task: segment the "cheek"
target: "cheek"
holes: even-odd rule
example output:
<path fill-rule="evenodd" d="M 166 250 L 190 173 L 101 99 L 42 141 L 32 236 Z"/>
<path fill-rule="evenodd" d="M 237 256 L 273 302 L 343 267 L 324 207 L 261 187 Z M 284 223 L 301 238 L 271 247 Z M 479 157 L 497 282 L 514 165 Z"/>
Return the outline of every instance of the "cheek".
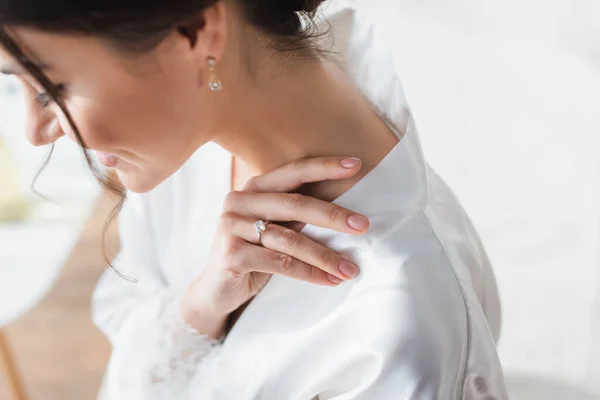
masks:
<path fill-rule="evenodd" d="M 86 147 L 95 150 L 107 150 L 111 147 L 115 140 L 114 134 L 112 128 L 104 121 L 112 121 L 104 110 L 97 108 L 87 107 L 75 102 L 67 102 L 67 106 L 71 117 Z M 59 110 L 57 116 L 60 125 L 64 133 L 73 140 L 79 143 L 77 136 L 64 113 Z"/>
<path fill-rule="evenodd" d="M 197 93 L 184 79 L 163 80 L 152 77 L 136 80 L 119 76 L 103 80 L 112 84 L 102 86 L 86 83 L 73 84 L 65 99 L 66 104 L 86 146 L 91 149 L 112 153 L 132 163 L 144 166 L 148 163 L 163 165 L 170 168 L 175 167 L 197 146 L 197 135 L 204 130 L 202 124 L 198 123 L 199 115 Z M 59 120 L 64 133 L 76 141 L 76 137 L 65 116 L 59 111 Z"/>

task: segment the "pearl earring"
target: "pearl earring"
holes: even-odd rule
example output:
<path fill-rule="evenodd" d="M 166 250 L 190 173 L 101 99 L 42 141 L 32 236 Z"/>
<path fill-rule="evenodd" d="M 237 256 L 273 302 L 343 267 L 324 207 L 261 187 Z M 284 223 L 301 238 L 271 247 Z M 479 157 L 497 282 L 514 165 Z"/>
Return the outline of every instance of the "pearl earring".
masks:
<path fill-rule="evenodd" d="M 216 69 L 216 59 L 212 57 L 208 57 L 207 61 L 210 68 L 210 75 L 208 85 L 211 91 L 218 91 L 222 90 L 223 86 L 221 81 L 218 79 Z"/>

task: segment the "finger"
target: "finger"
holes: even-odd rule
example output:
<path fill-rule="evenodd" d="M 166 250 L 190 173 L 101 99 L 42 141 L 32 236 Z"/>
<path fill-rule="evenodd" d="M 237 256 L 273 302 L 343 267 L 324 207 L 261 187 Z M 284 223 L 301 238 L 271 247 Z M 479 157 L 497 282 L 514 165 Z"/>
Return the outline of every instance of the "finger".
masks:
<path fill-rule="evenodd" d="M 284 226 L 297 232 L 300 232 L 307 224 L 303 222 L 296 221 L 293 221 L 289 222 L 284 222 L 279 224 L 283 226 Z"/>
<path fill-rule="evenodd" d="M 359 273 L 359 269 L 355 264 L 344 258 L 334 251 L 314 241 L 301 233 L 292 230 L 278 225 L 269 224 L 261 235 L 261 242 L 263 246 L 279 253 L 287 254 L 309 265 L 315 266 L 324 271 L 341 279 L 346 280 L 354 278 Z"/>
<path fill-rule="evenodd" d="M 293 161 L 265 174 L 250 178 L 243 187 L 242 191 L 247 192 L 289 192 L 300 187 L 305 183 L 348 178 L 356 174 L 361 168 L 362 164 L 360 159 L 348 157 L 316 157 L 314 158 L 306 158 Z"/>
<path fill-rule="evenodd" d="M 262 240 L 259 242 L 257 233 L 253 225 L 259 220 L 257 218 L 244 216 L 232 213 L 223 213 L 220 218 L 220 223 L 221 229 L 225 231 L 228 235 L 236 236 L 250 243 L 257 245 L 261 245 Z M 272 221 L 267 222 L 265 219 L 266 225 L 266 229 L 270 230 L 279 228 L 282 229 L 292 229 L 283 225 L 283 223 Z M 266 230 L 261 235 L 261 239 L 266 231 Z"/>
<path fill-rule="evenodd" d="M 368 230 L 370 223 L 368 218 L 336 204 L 296 193 L 251 193 L 238 191 L 229 193 L 225 200 L 223 210 L 229 213 L 266 219 L 273 221 L 298 221 L 350 234 L 363 234 Z"/>
<path fill-rule="evenodd" d="M 253 225 L 258 221 L 256 218 L 244 216 L 232 213 L 223 213 L 220 217 L 219 223 L 222 230 L 233 236 L 236 236 L 248 242 L 256 245 L 260 245 L 257 233 Z M 276 224 L 272 222 L 268 222 L 265 228 L 269 229 Z"/>
<path fill-rule="evenodd" d="M 228 233 L 239 237 L 251 243 L 263 246 L 279 253 L 287 254 L 310 265 L 317 267 L 322 270 L 341 279 L 346 280 L 350 279 L 356 276 L 359 272 L 358 267 L 332 250 L 314 241 L 300 233 L 285 227 L 276 224 L 270 223 L 266 225 L 266 230 L 262 232 L 260 243 L 258 240 L 258 236 L 253 226 L 255 221 L 251 218 L 239 216 L 231 216 L 231 220 L 228 223 Z"/>
<path fill-rule="evenodd" d="M 254 271 L 285 276 L 290 278 L 324 286 L 336 286 L 343 281 L 314 266 L 310 265 L 287 254 L 280 253 L 264 247 L 254 246 L 249 246 L 240 257 L 239 262 L 235 263 L 240 270 L 247 273 Z"/>

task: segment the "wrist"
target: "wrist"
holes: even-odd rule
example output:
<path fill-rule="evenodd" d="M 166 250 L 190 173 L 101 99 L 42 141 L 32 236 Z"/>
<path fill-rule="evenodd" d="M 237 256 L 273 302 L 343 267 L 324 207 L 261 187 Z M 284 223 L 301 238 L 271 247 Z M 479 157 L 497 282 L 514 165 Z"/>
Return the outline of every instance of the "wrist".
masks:
<path fill-rule="evenodd" d="M 179 305 L 184 322 L 189 325 L 201 334 L 206 334 L 215 339 L 221 338 L 224 334 L 226 329 L 228 314 L 224 315 L 215 311 L 214 308 L 201 301 L 194 295 L 192 290 L 188 289 L 182 297 Z"/>

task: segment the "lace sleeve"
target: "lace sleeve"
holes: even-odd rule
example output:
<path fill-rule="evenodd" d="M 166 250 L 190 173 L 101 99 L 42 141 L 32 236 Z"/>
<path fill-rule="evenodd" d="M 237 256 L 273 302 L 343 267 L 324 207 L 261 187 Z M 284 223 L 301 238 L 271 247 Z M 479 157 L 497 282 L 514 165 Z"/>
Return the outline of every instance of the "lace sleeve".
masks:
<path fill-rule="evenodd" d="M 215 339 L 205 334 L 201 334 L 184 322 L 179 306 L 180 297 L 178 294 L 167 303 L 169 304 L 159 318 L 146 326 L 135 329 L 140 334 L 115 344 L 109 368 L 108 386 L 106 390 L 107 400 L 136 399 L 152 400 L 177 399 L 185 400 L 192 399 L 211 399 L 213 389 L 219 382 L 218 367 L 220 348 L 225 336 Z"/>
<path fill-rule="evenodd" d="M 101 400 L 131 400 L 210 399 L 211 385 L 216 383 L 216 363 L 223 338 L 215 339 L 199 333 L 185 323 L 179 306 L 184 290 L 180 287 L 174 287 L 165 277 L 160 258 L 156 250 L 160 247 L 154 236 L 152 207 L 153 197 L 131 193 L 119 217 L 120 252 L 113 260 L 113 267 L 122 274 L 137 279 L 136 283 L 128 282 L 107 269 L 100 278 L 92 297 L 92 317 L 95 324 L 111 343 L 113 348 L 100 397 Z"/>

